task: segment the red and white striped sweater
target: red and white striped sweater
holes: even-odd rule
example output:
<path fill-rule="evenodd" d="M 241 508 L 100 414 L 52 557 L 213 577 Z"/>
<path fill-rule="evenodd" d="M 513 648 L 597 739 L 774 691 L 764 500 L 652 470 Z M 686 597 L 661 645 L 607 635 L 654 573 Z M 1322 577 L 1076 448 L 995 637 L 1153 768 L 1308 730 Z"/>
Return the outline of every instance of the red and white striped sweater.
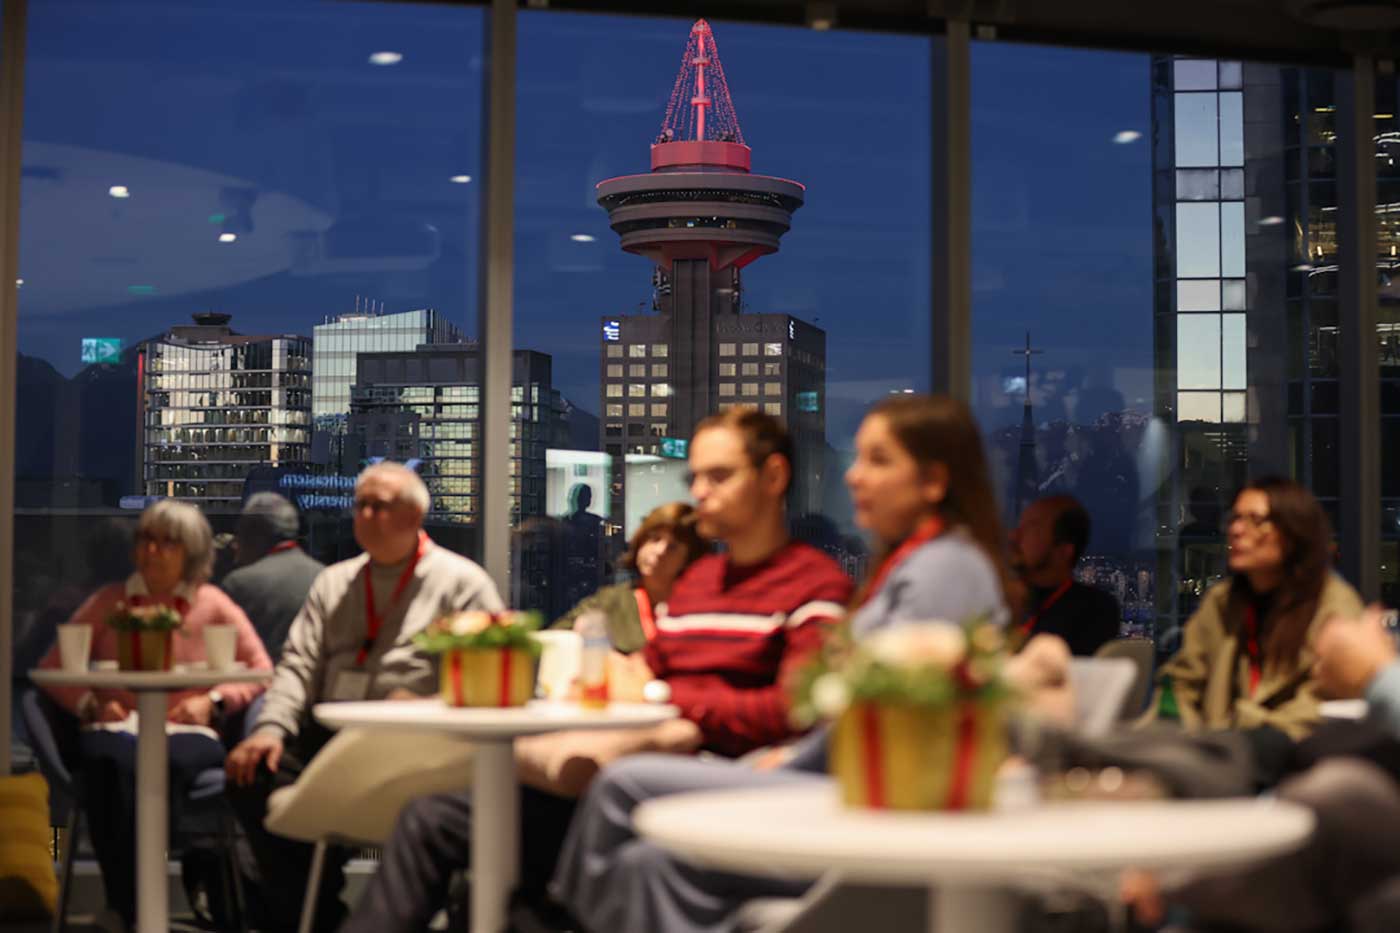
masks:
<path fill-rule="evenodd" d="M 756 565 L 734 566 L 726 555 L 709 555 L 693 563 L 676 583 L 670 597 L 658 613 L 657 632 L 644 651 L 652 673 L 670 684 L 672 701 L 702 730 L 705 748 L 731 757 L 793 736 L 785 685 L 787 676 L 821 645 L 826 628 L 844 615 L 853 584 L 834 561 L 811 546 L 791 541 L 768 559 Z"/>

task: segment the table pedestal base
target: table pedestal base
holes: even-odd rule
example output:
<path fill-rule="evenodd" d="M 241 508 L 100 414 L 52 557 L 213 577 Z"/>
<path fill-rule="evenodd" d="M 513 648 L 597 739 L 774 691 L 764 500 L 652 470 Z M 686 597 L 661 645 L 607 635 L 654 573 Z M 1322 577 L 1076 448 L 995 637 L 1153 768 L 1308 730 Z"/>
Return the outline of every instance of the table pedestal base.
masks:
<path fill-rule="evenodd" d="M 999 888 L 952 885 L 946 883 L 930 886 L 929 933 L 1015 933 L 1020 911 L 1020 902 L 1013 892 Z"/>
<path fill-rule="evenodd" d="M 519 849 L 519 790 L 516 777 L 513 740 L 478 740 L 473 758 L 471 884 L 471 933 L 501 933 L 506 929 L 509 899 L 518 879 Z"/>
<path fill-rule="evenodd" d="M 166 693 L 155 691 L 141 691 L 136 694 L 138 718 L 136 784 L 136 848 L 137 908 L 136 925 L 139 933 L 168 933 L 168 905 L 166 851 L 168 839 L 168 750 L 164 725 L 167 711 Z"/>

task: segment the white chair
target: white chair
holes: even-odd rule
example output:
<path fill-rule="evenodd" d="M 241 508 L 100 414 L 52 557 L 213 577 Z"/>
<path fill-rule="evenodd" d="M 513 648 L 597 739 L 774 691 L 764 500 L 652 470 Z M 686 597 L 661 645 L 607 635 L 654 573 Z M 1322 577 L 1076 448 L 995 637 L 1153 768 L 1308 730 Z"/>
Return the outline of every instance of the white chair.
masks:
<path fill-rule="evenodd" d="M 1071 659 L 1069 677 L 1074 696 L 1075 715 L 1074 720 L 1076 731 L 1088 736 L 1100 736 L 1106 734 L 1120 718 L 1138 675 L 1138 666 L 1128 658 L 1076 658 Z"/>
<path fill-rule="evenodd" d="M 299 928 L 302 933 L 311 931 L 326 853 L 331 845 L 373 846 L 387 842 L 401 808 L 416 797 L 463 790 L 470 786 L 473 745 L 453 736 L 350 729 L 336 734 L 316 755 L 294 784 L 270 795 L 264 827 L 278 835 L 316 844 Z M 535 632 L 543 647 L 536 678 L 545 698 L 562 698 L 578 671 L 582 639 L 572 631 Z"/>
<path fill-rule="evenodd" d="M 1137 675 L 1124 702 L 1120 718 L 1134 718 L 1141 712 L 1146 703 L 1155 662 L 1156 647 L 1152 639 L 1138 636 L 1110 639 L 1095 652 L 1094 658 L 1127 658 L 1136 665 Z"/>

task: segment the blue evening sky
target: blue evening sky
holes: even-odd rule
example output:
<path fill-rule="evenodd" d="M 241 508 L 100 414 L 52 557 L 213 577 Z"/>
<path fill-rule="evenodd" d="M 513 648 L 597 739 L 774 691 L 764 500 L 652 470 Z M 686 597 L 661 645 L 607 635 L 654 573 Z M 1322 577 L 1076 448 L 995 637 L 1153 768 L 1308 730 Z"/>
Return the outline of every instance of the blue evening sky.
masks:
<path fill-rule="evenodd" d="M 83 336 L 149 337 L 201 310 L 225 310 L 242 333 L 303 332 L 368 295 L 391 311 L 435 305 L 474 333 L 482 173 L 484 15 L 476 8 L 283 0 L 111 3 L 94 0 L 31 0 L 25 122 L 20 349 L 72 375 Z M 1152 285 L 1148 58 L 1142 55 L 978 42 L 973 55 L 973 242 L 976 400 L 989 426 L 1018 414 L 1019 399 L 1002 391 L 1027 328 L 1045 353 L 1036 366 L 1083 369 L 1087 379 L 1110 383 L 1133 409 L 1150 409 Z M 779 252 L 745 269 L 746 307 L 812 320 L 828 332 L 828 439 L 845 448 L 862 407 L 891 389 L 927 386 L 929 278 L 929 39 L 904 36 L 713 23 L 715 35 L 756 172 L 797 179 L 809 189 Z M 519 28 L 515 310 L 517 345 L 553 355 L 555 385 L 582 408 L 598 411 L 598 318 L 650 306 L 650 265 L 621 251 L 592 190 L 602 178 L 645 171 L 691 21 L 521 11 Z M 392 67 L 368 63 L 376 50 L 403 54 Z M 1123 129 L 1144 134 L 1133 144 L 1112 142 Z M 127 185 L 130 198 L 109 197 L 112 185 Z"/>

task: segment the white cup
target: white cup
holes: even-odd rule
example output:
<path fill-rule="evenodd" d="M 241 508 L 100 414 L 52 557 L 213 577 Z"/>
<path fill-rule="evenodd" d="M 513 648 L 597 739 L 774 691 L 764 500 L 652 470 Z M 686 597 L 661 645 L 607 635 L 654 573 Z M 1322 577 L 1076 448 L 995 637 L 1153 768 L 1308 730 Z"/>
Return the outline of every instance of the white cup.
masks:
<path fill-rule="evenodd" d="M 230 624 L 211 624 L 203 627 L 206 657 L 209 669 L 219 671 L 226 671 L 234 668 L 237 642 L 237 628 Z"/>
<path fill-rule="evenodd" d="M 92 626 L 87 624 L 67 623 L 57 625 L 61 664 L 63 670 L 71 672 L 84 672 L 88 670 L 92 640 Z"/>

